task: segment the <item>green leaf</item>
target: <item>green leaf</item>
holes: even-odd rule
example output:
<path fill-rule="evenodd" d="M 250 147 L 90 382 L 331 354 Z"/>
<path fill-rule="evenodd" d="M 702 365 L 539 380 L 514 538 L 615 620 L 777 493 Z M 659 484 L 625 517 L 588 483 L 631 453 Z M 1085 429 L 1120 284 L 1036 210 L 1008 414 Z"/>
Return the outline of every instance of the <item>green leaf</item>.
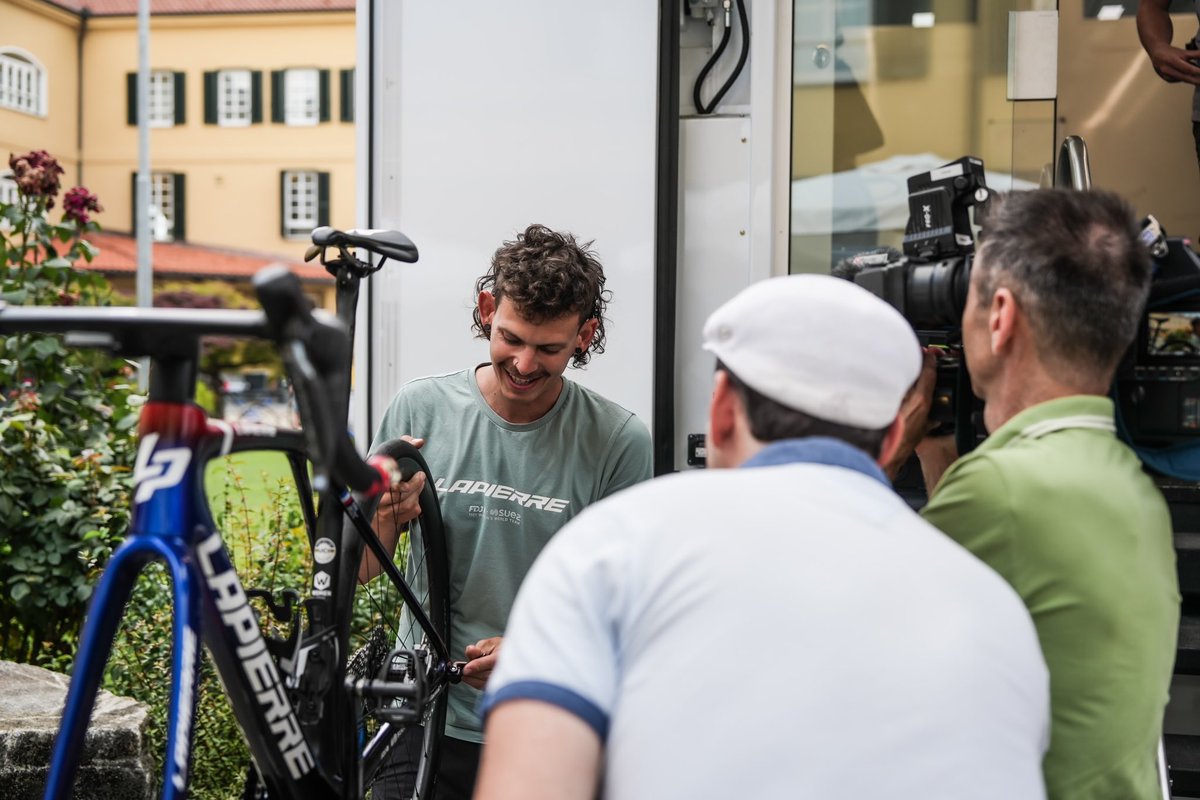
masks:
<path fill-rule="evenodd" d="M 10 591 L 10 595 L 14 601 L 19 602 L 24 598 L 30 594 L 30 588 L 27 583 L 20 582 L 15 584 Z"/>
<path fill-rule="evenodd" d="M 51 337 L 42 337 L 33 342 L 32 349 L 35 355 L 40 358 L 45 358 L 58 353 L 63 350 L 61 343 L 58 339 Z"/>

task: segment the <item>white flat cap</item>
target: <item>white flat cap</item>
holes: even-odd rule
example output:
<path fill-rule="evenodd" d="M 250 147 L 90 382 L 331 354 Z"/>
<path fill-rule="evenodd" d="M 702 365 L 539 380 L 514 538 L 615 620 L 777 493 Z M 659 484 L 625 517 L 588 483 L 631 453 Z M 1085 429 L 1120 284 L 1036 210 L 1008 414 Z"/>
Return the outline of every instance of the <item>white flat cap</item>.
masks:
<path fill-rule="evenodd" d="M 920 345 L 910 325 L 896 309 L 854 283 L 830 276 L 805 274 L 773 278 L 754 283 L 712 313 L 703 328 L 704 348 L 712 353 L 745 384 L 777 403 L 827 421 L 864 429 L 880 429 L 892 424 L 904 396 L 919 375 L 922 361 Z"/>

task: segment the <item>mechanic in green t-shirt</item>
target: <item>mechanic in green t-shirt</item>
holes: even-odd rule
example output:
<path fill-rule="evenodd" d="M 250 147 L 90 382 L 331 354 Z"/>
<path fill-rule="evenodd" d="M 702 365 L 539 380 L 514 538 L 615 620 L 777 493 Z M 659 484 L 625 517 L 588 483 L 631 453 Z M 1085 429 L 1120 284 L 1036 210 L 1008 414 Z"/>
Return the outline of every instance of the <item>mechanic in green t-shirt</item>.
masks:
<path fill-rule="evenodd" d="M 466 659 L 463 683 L 451 688 L 437 780 L 438 800 L 471 797 L 483 736 L 475 708 L 494 665 L 515 594 L 530 565 L 552 536 L 587 505 L 652 476 L 652 446 L 647 428 L 631 412 L 563 376 L 569 364 L 580 368 L 605 347 L 604 315 L 609 297 L 601 264 L 589 245 L 540 225 L 533 225 L 494 252 L 490 270 L 477 282 L 474 328 L 489 344 L 490 361 L 459 372 L 415 380 L 402 387 L 387 408 L 373 446 L 398 437 L 415 437 L 435 479 L 448 544 L 451 652 Z M 396 486 L 377 512 L 376 527 L 386 547 L 395 550 L 397 526 L 417 517 L 424 476 L 420 473 Z M 373 786 L 374 799 L 410 798 L 415 765 L 403 742 L 394 747 L 388 776 Z M 368 551 L 359 578 L 366 581 L 380 570 Z"/>
<path fill-rule="evenodd" d="M 1042 767 L 1050 800 L 1147 800 L 1160 797 L 1155 756 L 1173 668 L 1180 604 L 1169 514 L 1163 498 L 1131 449 L 1117 439 L 1109 390 L 1117 364 L 1135 335 L 1149 287 L 1149 262 L 1130 208 L 1114 194 L 1040 189 L 997 198 L 986 217 L 961 323 L 966 362 L 976 392 L 985 402 L 984 420 L 989 436 L 976 450 L 957 460 L 949 437 L 927 438 L 915 447 L 932 494 L 922 516 L 988 563 L 1016 589 L 1032 615 L 1051 677 L 1051 742 Z M 924 432 L 934 378 L 932 354 L 926 354 L 926 368 L 907 406 L 907 419 L 919 436 Z"/>

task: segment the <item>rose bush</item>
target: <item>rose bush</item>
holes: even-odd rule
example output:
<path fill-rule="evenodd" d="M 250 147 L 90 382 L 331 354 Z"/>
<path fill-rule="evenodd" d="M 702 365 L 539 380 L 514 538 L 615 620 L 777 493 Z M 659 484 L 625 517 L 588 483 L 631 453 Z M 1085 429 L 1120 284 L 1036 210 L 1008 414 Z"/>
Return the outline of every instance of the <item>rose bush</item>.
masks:
<path fill-rule="evenodd" d="M 134 452 L 130 429 L 136 424 L 136 382 L 132 366 L 103 352 L 66 348 L 58 337 L 30 334 L 0 335 L 0 513 L 0 657 L 65 669 L 96 576 L 122 535 L 128 520 L 129 491 Z M 9 304 L 50 305 L 109 305 L 111 290 L 102 275 L 75 268 L 79 260 L 90 261 L 96 252 L 83 236 L 99 229 L 90 215 L 102 209 L 96 197 L 81 186 L 66 191 L 61 219 L 55 223 L 50 216 L 61 188 L 62 166 L 43 150 L 8 159 L 18 191 L 15 203 L 0 203 L 0 299 Z"/>

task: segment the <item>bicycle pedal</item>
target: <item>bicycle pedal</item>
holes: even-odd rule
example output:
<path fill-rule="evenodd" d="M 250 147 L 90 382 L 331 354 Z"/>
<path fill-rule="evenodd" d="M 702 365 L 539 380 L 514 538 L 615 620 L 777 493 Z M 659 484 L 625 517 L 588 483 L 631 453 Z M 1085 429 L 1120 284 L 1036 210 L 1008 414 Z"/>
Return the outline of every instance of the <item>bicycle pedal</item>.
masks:
<path fill-rule="evenodd" d="M 375 710 L 374 715 L 380 722 L 405 725 L 423 722 L 419 706 L 407 703 L 399 706 L 384 706 Z"/>
<path fill-rule="evenodd" d="M 406 700 L 417 698 L 424 694 L 423 687 L 419 683 L 404 676 L 401 680 L 393 680 L 358 678 L 346 678 L 346 688 L 351 694 L 359 698 L 370 699 L 385 699 L 400 698 Z"/>

